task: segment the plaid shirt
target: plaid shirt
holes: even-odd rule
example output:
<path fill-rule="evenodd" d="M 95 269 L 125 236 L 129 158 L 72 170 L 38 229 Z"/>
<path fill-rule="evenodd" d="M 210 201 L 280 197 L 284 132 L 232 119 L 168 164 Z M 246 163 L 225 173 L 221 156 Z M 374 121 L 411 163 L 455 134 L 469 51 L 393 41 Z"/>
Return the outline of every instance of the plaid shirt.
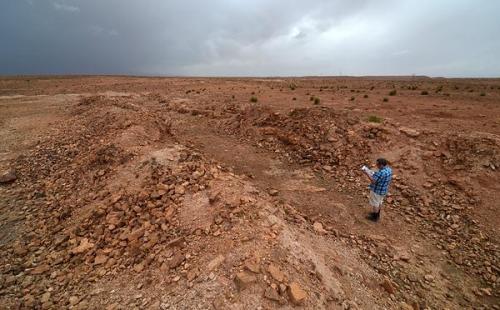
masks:
<path fill-rule="evenodd" d="M 373 174 L 373 181 L 369 186 L 372 191 L 379 195 L 386 195 L 388 191 L 392 178 L 392 172 L 391 168 L 386 166 Z"/>

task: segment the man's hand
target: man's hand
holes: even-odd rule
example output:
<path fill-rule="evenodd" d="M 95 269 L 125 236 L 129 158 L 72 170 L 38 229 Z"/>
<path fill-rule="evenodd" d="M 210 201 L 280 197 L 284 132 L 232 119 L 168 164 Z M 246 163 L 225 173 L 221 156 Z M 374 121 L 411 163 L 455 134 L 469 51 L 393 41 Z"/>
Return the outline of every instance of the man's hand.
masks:
<path fill-rule="evenodd" d="M 361 169 L 368 178 L 373 184 L 374 180 L 372 176 L 373 175 L 373 171 L 370 170 L 367 166 L 363 166 Z"/>

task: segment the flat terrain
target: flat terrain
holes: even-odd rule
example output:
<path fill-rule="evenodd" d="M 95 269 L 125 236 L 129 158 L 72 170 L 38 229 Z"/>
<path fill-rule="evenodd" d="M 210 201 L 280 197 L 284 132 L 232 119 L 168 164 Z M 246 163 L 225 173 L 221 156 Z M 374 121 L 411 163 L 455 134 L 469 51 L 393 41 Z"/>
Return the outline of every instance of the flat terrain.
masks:
<path fill-rule="evenodd" d="M 379 78 L 151 78 L 129 77 L 18 77 L 0 80 L 0 308 L 83 309 L 288 309 L 297 308 L 319 309 L 500 309 L 499 209 L 500 193 L 500 79 L 433 79 L 421 77 Z M 382 156 L 389 160 L 395 176 L 378 224 L 365 219 L 369 212 L 367 182 L 359 168 Z"/>

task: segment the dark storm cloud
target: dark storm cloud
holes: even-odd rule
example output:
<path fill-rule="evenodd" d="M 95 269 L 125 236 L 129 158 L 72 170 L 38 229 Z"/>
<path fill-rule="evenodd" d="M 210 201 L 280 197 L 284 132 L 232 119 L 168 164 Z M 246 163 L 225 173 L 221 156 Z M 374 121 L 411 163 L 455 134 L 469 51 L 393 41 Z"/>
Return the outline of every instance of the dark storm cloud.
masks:
<path fill-rule="evenodd" d="M 254 1 L 232 0 L 198 1 L 190 0 L 5 0 L 0 3 L 0 74 L 79 73 L 194 75 L 320 75 L 421 74 L 451 76 L 500 76 L 500 41 L 498 37 L 500 2 L 484 0 L 405 1 L 401 0 L 344 1 L 336 0 L 258 0 Z"/>

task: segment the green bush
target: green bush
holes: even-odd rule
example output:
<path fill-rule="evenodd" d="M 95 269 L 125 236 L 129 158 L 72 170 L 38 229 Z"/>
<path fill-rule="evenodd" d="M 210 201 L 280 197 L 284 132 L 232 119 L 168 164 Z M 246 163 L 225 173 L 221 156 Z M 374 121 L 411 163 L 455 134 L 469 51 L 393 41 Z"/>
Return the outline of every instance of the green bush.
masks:
<path fill-rule="evenodd" d="M 314 103 L 315 105 L 319 105 L 320 103 L 320 98 L 316 98 L 318 97 L 314 98 Z"/>
<path fill-rule="evenodd" d="M 383 122 L 383 118 L 373 115 L 372 115 L 368 117 L 368 121 L 370 122 L 377 123 L 381 123 Z"/>
<path fill-rule="evenodd" d="M 428 95 L 429 94 L 428 91 L 424 90 L 421 92 L 421 95 Z"/>
<path fill-rule="evenodd" d="M 483 91 L 482 93 L 481 91 L 480 96 L 486 96 L 486 95 Z"/>
<path fill-rule="evenodd" d="M 394 96 L 398 93 L 397 92 L 394 88 L 394 90 L 392 90 L 389 92 L 389 96 Z"/>
<path fill-rule="evenodd" d="M 257 103 L 255 102 L 259 102 L 258 101 L 257 97 L 253 96 L 250 98 L 250 102 Z"/>

